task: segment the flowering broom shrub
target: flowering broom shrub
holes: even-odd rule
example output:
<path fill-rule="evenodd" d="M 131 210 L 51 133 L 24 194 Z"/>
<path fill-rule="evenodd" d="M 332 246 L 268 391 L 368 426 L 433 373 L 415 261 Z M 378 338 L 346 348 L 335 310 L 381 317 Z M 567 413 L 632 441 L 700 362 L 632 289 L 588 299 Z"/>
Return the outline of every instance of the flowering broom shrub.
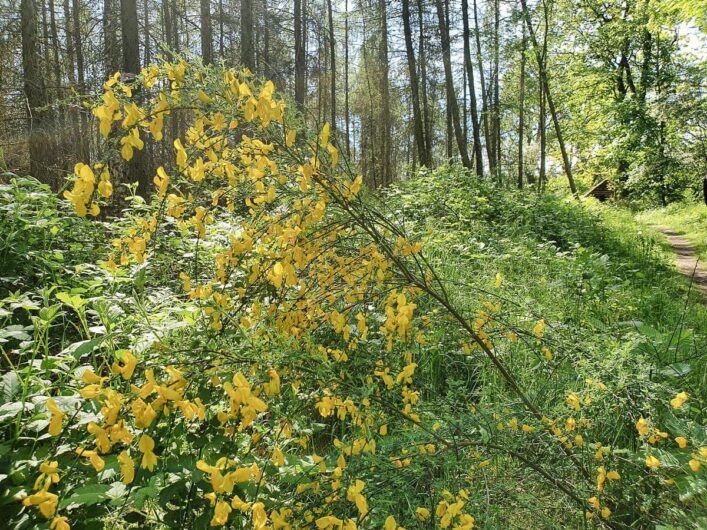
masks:
<path fill-rule="evenodd" d="M 11 485 L 2 500 L 3 512 L 14 527 L 85 528 L 238 528 L 271 529 L 440 528 L 470 529 L 483 524 L 481 481 L 511 475 L 528 481 L 527 491 L 557 496 L 557 509 L 589 525 L 619 529 L 655 519 L 690 520 L 683 512 L 662 513 L 661 503 L 644 503 L 644 498 L 676 498 L 676 481 L 688 481 L 695 492 L 702 491 L 701 468 L 707 457 L 703 434 L 691 414 L 690 394 L 660 383 L 644 382 L 658 398 L 645 406 L 630 404 L 637 416 L 619 418 L 631 431 L 613 437 L 615 416 L 605 413 L 623 390 L 624 381 L 611 387 L 598 376 L 613 371 L 575 353 L 556 351 L 544 318 L 504 311 L 504 279 L 499 273 L 472 310 L 458 303 L 458 295 L 406 227 L 385 214 L 339 154 L 328 123 L 309 135 L 269 81 L 259 83 L 247 73 L 163 60 L 129 82 L 114 75 L 93 111 L 106 144 L 101 160 L 77 163 L 71 188 L 64 195 L 80 217 L 97 217 L 113 195 L 118 156 L 128 162 L 147 146 L 170 160 L 155 171 L 152 196 L 105 227 L 115 235 L 99 263 L 104 282 L 92 300 L 70 291 L 57 296 L 82 341 L 59 354 L 49 370 L 47 351 L 20 350 L 8 363 L 22 389 L 20 402 L 3 405 L 4 457 Z M 460 390 L 466 415 L 435 407 L 422 375 L 430 351 L 443 341 L 478 372 L 478 385 Z M 395 503 L 395 489 L 416 486 L 415 504 Z M 138 295 L 161 281 L 166 289 Z M 665 417 L 671 410 L 669 426 L 651 419 Z M 539 388 L 530 383 L 540 377 L 548 383 Z M 525 346 L 517 359 L 511 354 L 519 344 Z"/>

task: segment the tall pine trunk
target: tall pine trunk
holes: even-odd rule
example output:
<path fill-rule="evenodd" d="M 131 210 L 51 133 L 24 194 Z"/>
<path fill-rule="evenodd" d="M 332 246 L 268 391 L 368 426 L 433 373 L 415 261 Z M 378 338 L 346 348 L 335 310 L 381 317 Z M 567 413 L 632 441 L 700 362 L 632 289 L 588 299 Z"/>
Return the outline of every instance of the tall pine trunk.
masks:
<path fill-rule="evenodd" d="M 424 127 L 425 147 L 426 153 L 425 157 L 429 162 L 430 168 L 433 164 L 432 151 L 432 122 L 427 89 L 428 88 L 427 67 L 425 48 L 425 41 L 423 11 L 423 5 L 422 0 L 417 0 L 418 16 L 419 52 L 420 66 L 420 76 L 422 107 Z"/>
<path fill-rule="evenodd" d="M 473 4 L 475 28 L 476 52 L 478 66 L 479 70 L 481 90 L 482 100 L 482 119 L 485 143 L 489 165 L 489 169 L 492 173 L 495 169 L 495 157 L 493 156 L 492 143 L 489 131 L 489 119 L 488 114 L 489 106 L 488 95 L 486 89 L 486 80 L 484 74 L 482 55 L 482 50 L 480 36 L 480 28 L 478 19 L 477 6 L 476 0 L 473 0 Z"/>
<path fill-rule="evenodd" d="M 263 74 L 266 78 L 271 79 L 275 75 L 271 65 L 270 32 L 270 21 L 269 10 L 267 0 L 263 0 L 262 8 L 263 16 L 263 56 L 262 60 L 263 66 Z"/>
<path fill-rule="evenodd" d="M 49 33 L 51 40 L 53 81 L 55 98 L 62 99 L 64 95 L 61 70 L 60 46 L 56 16 L 56 9 L 54 0 L 48 0 L 49 20 Z M 65 109 L 65 105 L 58 105 L 54 113 L 52 126 L 55 132 L 53 144 L 56 150 L 55 161 L 58 160 L 58 153 L 64 154 L 68 152 L 65 132 L 67 127 Z M 70 167 L 69 164 L 61 163 L 65 167 Z M 58 175 L 55 175 L 56 179 L 58 182 Z"/>
<path fill-rule="evenodd" d="M 544 88 L 542 78 L 539 78 L 539 121 L 540 151 L 539 157 L 540 155 L 539 179 L 538 186 L 541 191 L 547 181 L 546 174 L 546 109 Z"/>
<path fill-rule="evenodd" d="M 121 0 L 121 28 L 123 48 L 123 70 L 129 80 L 140 72 L 138 20 L 136 0 Z M 150 180 L 147 169 L 147 159 L 145 149 L 133 151 L 133 159 L 127 163 L 127 177 L 130 182 L 138 182 L 138 192 L 142 197 L 147 197 L 150 187 Z M 136 89 L 133 93 L 133 98 L 139 98 L 140 92 Z"/>
<path fill-rule="evenodd" d="M 327 5 L 329 29 L 329 40 L 330 62 L 329 66 L 330 70 L 330 84 L 331 126 L 332 132 L 336 132 L 336 46 L 334 28 L 333 17 L 332 0 L 327 0 Z"/>
<path fill-rule="evenodd" d="M 241 0 L 241 60 L 242 66 L 246 67 L 253 72 L 255 72 L 255 54 L 253 30 L 253 4 L 252 0 Z"/>
<path fill-rule="evenodd" d="M 104 74 L 106 79 L 120 69 L 120 58 L 121 46 L 119 41 L 117 32 L 118 26 L 118 8 L 116 4 L 116 0 L 104 0 L 103 5 L 103 19 L 102 23 L 103 37 L 103 44 L 104 48 L 103 53 L 104 66 L 105 70 Z M 169 0 L 163 0 L 164 3 Z"/>
<path fill-rule="evenodd" d="M 77 90 L 79 95 L 83 96 L 86 92 L 85 63 L 83 49 L 83 42 L 81 30 L 81 5 L 80 0 L 73 0 L 73 7 L 72 11 L 73 23 L 73 33 L 74 47 L 76 55 L 77 79 L 78 83 Z M 79 106 L 79 136 L 77 141 L 79 158 L 83 160 L 88 160 L 89 156 L 88 130 L 89 128 L 88 117 L 83 109 Z"/>
<path fill-rule="evenodd" d="M 344 41 L 345 53 L 344 78 L 345 116 L 346 138 L 346 153 L 348 158 L 351 158 L 350 122 L 349 91 L 349 19 L 348 0 L 345 0 L 345 33 Z"/>
<path fill-rule="evenodd" d="M 483 177 L 483 163 L 482 150 L 480 136 L 480 127 L 476 97 L 474 70 L 471 58 L 471 49 L 468 4 L 468 0 L 462 0 L 463 35 L 464 43 L 464 59 L 466 72 L 468 77 L 468 81 L 470 96 L 470 106 L 472 122 L 473 145 L 476 173 L 479 177 Z"/>
<path fill-rule="evenodd" d="M 43 181 L 47 164 L 45 144 L 46 138 L 46 111 L 41 109 L 46 103 L 46 90 L 39 62 L 38 37 L 38 21 L 35 0 L 22 0 L 20 6 L 21 35 L 22 39 L 22 64 L 24 83 L 24 91 L 27 102 L 29 130 L 28 138 L 29 146 L 30 174 Z"/>
<path fill-rule="evenodd" d="M 224 15 L 223 0 L 219 0 L 218 4 L 219 14 L 219 57 L 222 61 L 224 58 Z"/>
<path fill-rule="evenodd" d="M 162 9 L 163 31 L 164 39 L 165 43 L 168 48 L 174 48 L 173 37 L 173 32 L 172 15 L 171 9 L 170 0 L 162 0 Z"/>
<path fill-rule="evenodd" d="M 494 153 L 496 157 L 495 165 L 499 180 L 501 176 L 501 126 L 500 103 L 500 74 L 499 70 L 500 64 L 500 0 L 494 0 L 494 52 L 493 75 L 493 115 Z"/>
<path fill-rule="evenodd" d="M 144 65 L 147 66 L 151 63 L 152 59 L 151 44 L 151 37 L 150 16 L 149 18 L 150 10 L 148 0 L 143 0 L 143 6 L 144 16 L 143 20 L 144 38 Z"/>
<path fill-rule="evenodd" d="M 205 65 L 213 64 L 213 36 L 211 14 L 211 4 L 210 0 L 200 0 L 201 42 L 201 50 L 202 60 Z"/>
<path fill-rule="evenodd" d="M 524 179 L 524 160 L 523 156 L 524 138 L 524 124 L 525 74 L 526 59 L 525 55 L 526 47 L 526 40 L 525 27 L 523 24 L 521 47 L 520 85 L 519 88 L 519 118 L 518 141 L 518 185 L 519 189 L 523 189 Z"/>
<path fill-rule="evenodd" d="M 413 133 L 418 157 L 420 165 L 426 166 L 430 167 L 430 162 L 427 158 L 427 150 L 425 146 L 424 129 L 419 93 L 419 83 L 410 21 L 409 0 L 402 0 L 402 12 L 408 69 L 410 79 L 413 120 Z"/>
<path fill-rule="evenodd" d="M 471 164 L 468 154 L 459 119 L 459 109 L 454 88 L 449 35 L 448 27 L 443 5 L 441 0 L 435 0 L 436 2 L 442 48 L 442 52 L 445 75 L 445 84 L 447 99 L 447 104 L 449 108 L 450 116 L 463 166 L 467 168 L 471 168 Z"/>
<path fill-rule="evenodd" d="M 388 51 L 388 34 L 386 0 L 379 0 L 379 9 L 381 29 L 381 38 L 379 50 L 379 60 L 382 71 L 380 77 L 382 104 L 382 158 L 383 159 L 381 181 L 384 187 L 392 182 L 392 141 L 391 134 L 392 126 L 391 122 L 390 99 L 389 64 Z"/>
<path fill-rule="evenodd" d="M 294 28 L 295 50 L 295 101 L 300 112 L 304 112 L 305 94 L 305 53 L 303 31 L 303 0 L 294 0 Z"/>

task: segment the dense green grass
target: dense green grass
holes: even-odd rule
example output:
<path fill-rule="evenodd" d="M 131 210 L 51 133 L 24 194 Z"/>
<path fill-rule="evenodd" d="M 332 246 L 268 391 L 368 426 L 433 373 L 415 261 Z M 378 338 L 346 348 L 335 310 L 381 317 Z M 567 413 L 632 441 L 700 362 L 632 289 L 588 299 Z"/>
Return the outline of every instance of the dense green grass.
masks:
<path fill-rule="evenodd" d="M 502 303 L 499 321 L 520 334 L 518 344 L 498 342 L 496 351 L 507 360 L 531 398 L 559 415 L 566 391 L 585 378 L 599 379 L 612 387 L 612 397 L 596 407 L 602 426 L 591 432 L 595 439 L 618 446 L 636 447 L 635 420 L 660 405 L 657 393 L 685 388 L 696 400 L 698 410 L 703 410 L 707 375 L 704 353 L 707 342 L 707 313 L 702 296 L 688 289 L 688 284 L 672 265 L 673 257 L 658 236 L 626 209 L 551 195 L 542 196 L 500 189 L 448 168 L 437 174 L 423 175 L 390 192 L 393 213 L 425 241 L 426 253 L 446 283 L 451 298 L 471 316 L 488 300 Z M 442 346 L 427 352 L 430 394 L 437 394 L 437 411 L 446 410 L 472 429 L 476 424 L 465 408 L 470 397 L 492 410 L 499 402 L 500 381 L 477 359 L 461 359 L 449 329 L 439 329 L 436 339 Z M 551 494 L 507 462 L 499 463 L 494 479 L 499 490 L 512 491 L 516 480 L 523 484 L 523 494 L 509 496 L 495 515 L 487 514 L 486 528 L 522 527 L 507 518 L 509 509 L 522 513 L 521 519 L 534 528 L 555 527 L 564 507 L 561 503 L 536 512 L 530 499 L 536 494 Z M 549 342 L 558 362 L 552 371 L 544 370 L 533 337 L 524 332 L 539 318 L 546 319 Z M 504 278 L 501 289 L 494 287 L 497 272 Z M 493 414 L 484 418 L 493 431 Z M 568 525 L 579 527 L 582 523 L 578 519 Z"/>
<path fill-rule="evenodd" d="M 400 194 L 406 207 L 402 210 L 415 230 L 427 237 L 427 246 L 451 277 L 463 277 L 476 289 L 491 288 L 495 272 L 501 272 L 506 279 L 507 294 L 515 303 L 569 324 L 602 326 L 605 331 L 619 331 L 630 321 L 639 321 L 667 332 L 687 320 L 698 329 L 707 331 L 707 316 L 698 293 L 688 294 L 685 281 L 672 267 L 673 255 L 661 244 L 662 238 L 643 223 L 636 221 L 630 211 L 590 201 L 581 203 L 551 195 L 540 197 L 531 194 L 502 190 L 450 173 L 447 178 L 423 177 L 408 184 Z"/>

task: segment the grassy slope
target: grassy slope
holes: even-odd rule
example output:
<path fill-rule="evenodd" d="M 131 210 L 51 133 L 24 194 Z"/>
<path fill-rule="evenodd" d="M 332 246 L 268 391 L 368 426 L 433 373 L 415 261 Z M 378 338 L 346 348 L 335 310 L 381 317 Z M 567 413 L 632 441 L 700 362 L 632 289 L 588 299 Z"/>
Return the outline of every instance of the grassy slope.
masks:
<path fill-rule="evenodd" d="M 678 203 L 665 208 L 650 210 L 642 213 L 637 217 L 641 221 L 650 224 L 663 225 L 668 227 L 683 235 L 694 244 L 702 262 L 707 264 L 707 205 L 702 203 L 688 204 L 682 204 Z"/>
<path fill-rule="evenodd" d="M 697 293 L 686 301 L 687 283 L 672 267 L 672 254 L 661 244 L 662 238 L 634 219 L 629 211 L 590 202 L 579 203 L 552 196 L 540 198 L 524 193 L 501 191 L 451 173 L 443 178 L 428 177 L 416 180 L 400 193 L 406 206 L 397 210 L 398 215 L 404 214 L 414 229 L 426 235 L 428 247 L 451 276 L 465 276 L 476 289 L 491 289 L 496 272 L 501 272 L 506 279 L 507 293 L 519 304 L 534 308 L 535 312 L 573 324 L 587 322 L 603 326 L 608 330 L 621 330 L 626 322 L 639 320 L 662 331 L 669 331 L 686 320 L 697 329 L 707 333 L 707 314 Z"/>
<path fill-rule="evenodd" d="M 583 377 L 595 377 L 610 384 L 613 393 L 594 439 L 628 447 L 635 443 L 635 420 L 657 401 L 652 385 L 658 380 L 668 388 L 684 388 L 698 400 L 703 400 L 707 369 L 700 353 L 707 344 L 707 312 L 699 295 L 688 292 L 686 280 L 672 268 L 672 258 L 654 233 L 635 220 L 630 212 L 590 202 L 579 204 L 563 198 L 500 190 L 450 171 L 417 178 L 392 193 L 392 212 L 425 240 L 426 252 L 448 284 L 451 297 L 471 314 L 486 299 L 504 302 L 500 319 L 514 329 L 529 329 L 536 318 L 546 319 L 550 343 L 563 364 L 551 375 L 539 369 L 531 338 L 524 337 L 515 345 L 500 345 L 498 353 L 508 359 L 533 399 L 551 410 Z M 476 371 L 460 360 L 448 330 L 440 330 L 436 338 L 443 346 L 438 359 L 429 351 L 430 362 L 420 370 L 428 376 L 428 393 L 440 396 L 439 411 L 448 410 L 462 425 L 467 420 L 457 402 L 468 403 L 469 389 L 489 405 L 497 400 L 498 383 L 482 368 Z M 551 494 L 509 463 L 499 464 L 495 494 L 508 493 L 495 507 L 487 506 L 482 516 L 487 528 L 531 527 L 556 529 L 562 518 L 563 505 L 548 503 L 538 510 L 535 498 Z M 499 290 L 494 285 L 497 271 L 505 278 Z M 481 377 L 485 384 L 474 386 L 473 379 Z M 518 517 L 509 521 L 509 513 L 516 513 Z"/>

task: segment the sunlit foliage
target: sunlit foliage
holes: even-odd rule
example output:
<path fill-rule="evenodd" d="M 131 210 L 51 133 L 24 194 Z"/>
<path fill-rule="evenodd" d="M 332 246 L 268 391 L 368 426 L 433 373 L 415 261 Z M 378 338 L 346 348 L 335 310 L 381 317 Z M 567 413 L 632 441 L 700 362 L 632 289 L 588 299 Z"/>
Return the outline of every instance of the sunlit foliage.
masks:
<path fill-rule="evenodd" d="M 103 160 L 77 163 L 71 189 L 64 194 L 79 216 L 99 217 L 113 191 L 111 174 L 116 152 L 127 162 L 148 144 L 163 144 L 169 117 L 178 111 L 187 125 L 167 148 L 175 162 L 155 170 L 153 193 L 144 204 L 112 223 L 114 233 L 100 266 L 106 275 L 139 290 L 156 269 L 177 286 L 182 305 L 177 323 L 167 330 L 160 327 L 168 308 L 139 308 L 148 323 L 137 336 L 108 328 L 100 340 L 93 339 L 82 296 L 65 293 L 60 300 L 75 311 L 88 343 L 35 403 L 46 416 L 27 475 L 17 478 L 16 503 L 26 508 L 17 515 L 58 530 L 82 526 L 78 515 L 87 506 L 101 502 L 120 509 L 103 517 L 107 527 L 124 527 L 120 514 L 136 511 L 138 527 L 200 527 L 353 529 L 358 528 L 474 528 L 478 518 L 469 501 L 475 475 L 509 458 L 591 524 L 619 527 L 643 516 L 632 513 L 629 492 L 668 497 L 675 481 L 698 474 L 707 457 L 703 434 L 688 431 L 690 393 L 658 396 L 673 413 L 672 425 L 661 425 L 642 415 L 631 428 L 635 447 L 617 446 L 602 427 L 614 390 L 598 378 L 584 378 L 574 353 L 555 349 L 550 322 L 541 315 L 504 315 L 504 277 L 497 273 L 471 314 L 460 308 L 426 256 L 423 244 L 375 206 L 358 176 L 349 172 L 326 123 L 313 135 L 301 129 L 270 81 L 256 82 L 248 73 L 177 62 L 159 62 L 128 83 L 114 75 L 93 111 L 106 144 Z M 493 392 L 482 400 L 470 395 L 467 404 L 476 424 L 463 433 L 427 405 L 417 379 L 435 325 L 443 328 L 463 357 L 480 359 Z M 376 503 L 389 478 L 408 472 L 422 480 L 435 461 L 455 452 L 468 473 L 453 491 L 432 489 L 426 503 L 405 508 Z M 555 373 L 577 373 L 576 384 L 548 403 L 528 391 L 510 348 L 521 340 L 527 344 L 537 373 L 552 383 Z M 10 427 L 18 441 L 29 419 L 21 409 Z M 187 260 L 171 260 L 180 251 Z"/>

